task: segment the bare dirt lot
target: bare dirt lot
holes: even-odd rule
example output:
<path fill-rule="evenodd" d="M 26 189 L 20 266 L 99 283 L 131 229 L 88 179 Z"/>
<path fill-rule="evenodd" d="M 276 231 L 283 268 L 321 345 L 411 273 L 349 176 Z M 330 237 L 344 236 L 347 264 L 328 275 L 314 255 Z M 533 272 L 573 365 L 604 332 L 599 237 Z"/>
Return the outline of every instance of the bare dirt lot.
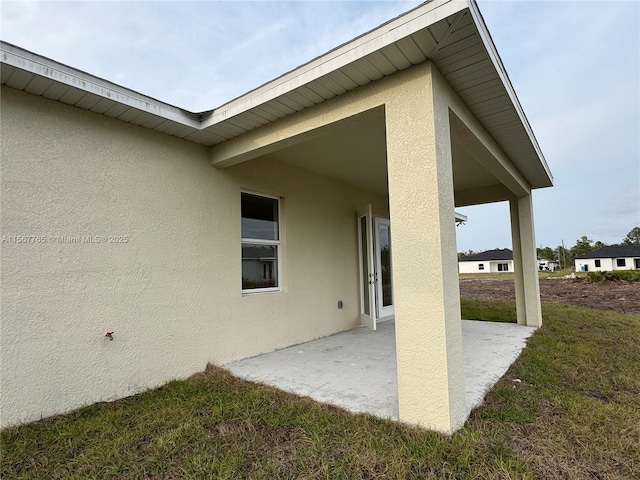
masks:
<path fill-rule="evenodd" d="M 609 281 L 597 282 L 591 282 L 586 278 L 541 278 L 539 283 L 542 301 L 561 303 L 603 310 L 611 310 L 624 313 L 640 314 L 640 282 Z M 515 298 L 515 288 L 513 279 L 489 278 L 485 279 L 460 279 L 461 298 L 496 299 L 507 300 Z"/>

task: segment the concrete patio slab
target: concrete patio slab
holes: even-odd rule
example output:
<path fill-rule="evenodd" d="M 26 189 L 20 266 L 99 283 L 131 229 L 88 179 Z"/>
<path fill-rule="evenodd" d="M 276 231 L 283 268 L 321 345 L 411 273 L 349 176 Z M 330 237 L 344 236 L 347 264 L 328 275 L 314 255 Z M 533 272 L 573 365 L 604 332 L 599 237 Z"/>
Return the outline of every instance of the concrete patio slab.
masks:
<path fill-rule="evenodd" d="M 395 341 L 395 325 L 393 321 L 379 323 L 376 332 L 363 327 L 262 355 L 234 362 L 224 366 L 233 374 L 246 379 L 265 383 L 287 391 L 339 406 L 353 412 L 369 413 L 384 418 L 398 419 L 397 375 Z M 520 353 L 535 328 L 512 324 L 463 320 L 462 324 L 466 403 L 467 417 L 474 407 L 481 404 L 486 393 L 505 372 Z"/>

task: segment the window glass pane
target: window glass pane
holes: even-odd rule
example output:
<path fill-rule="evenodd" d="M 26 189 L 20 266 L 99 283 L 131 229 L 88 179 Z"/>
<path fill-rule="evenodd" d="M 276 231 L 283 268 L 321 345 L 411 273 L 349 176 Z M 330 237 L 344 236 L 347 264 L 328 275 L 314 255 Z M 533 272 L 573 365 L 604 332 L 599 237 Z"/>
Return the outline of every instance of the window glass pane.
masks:
<path fill-rule="evenodd" d="M 278 282 L 277 278 L 278 274 L 277 267 L 278 263 L 277 254 L 278 256 L 277 245 L 267 245 L 242 243 L 242 289 L 249 289 L 278 287 Z"/>
<path fill-rule="evenodd" d="M 380 224 L 378 233 L 380 245 L 380 258 L 381 272 L 382 290 L 382 306 L 388 306 L 393 304 L 392 289 L 391 250 L 390 235 L 390 226 L 386 225 Z"/>
<path fill-rule="evenodd" d="M 242 221 L 241 232 L 242 238 L 248 238 L 266 240 L 279 240 L 278 227 L 278 200 L 271 198 L 254 195 L 246 193 L 242 193 L 241 209 L 242 217 Z"/>

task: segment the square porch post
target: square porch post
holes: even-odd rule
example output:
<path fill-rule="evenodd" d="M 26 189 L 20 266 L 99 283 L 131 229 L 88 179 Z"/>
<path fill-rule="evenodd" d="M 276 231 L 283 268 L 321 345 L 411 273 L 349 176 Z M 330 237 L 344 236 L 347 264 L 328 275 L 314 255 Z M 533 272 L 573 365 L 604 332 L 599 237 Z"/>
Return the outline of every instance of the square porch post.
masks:
<path fill-rule="evenodd" d="M 517 319 L 518 324 L 537 327 L 542 325 L 537 259 L 533 218 L 533 210 L 531 194 L 510 200 L 510 210 L 512 239 L 514 259 L 514 267 Z"/>
<path fill-rule="evenodd" d="M 426 64 L 424 75 L 404 85 L 404 92 L 386 103 L 387 154 L 390 210 L 393 246 L 393 268 L 398 380 L 399 420 L 451 434 L 465 422 L 465 395 L 456 239 L 454 216 L 454 193 L 448 106 L 438 98 L 431 73 L 431 64 Z"/>

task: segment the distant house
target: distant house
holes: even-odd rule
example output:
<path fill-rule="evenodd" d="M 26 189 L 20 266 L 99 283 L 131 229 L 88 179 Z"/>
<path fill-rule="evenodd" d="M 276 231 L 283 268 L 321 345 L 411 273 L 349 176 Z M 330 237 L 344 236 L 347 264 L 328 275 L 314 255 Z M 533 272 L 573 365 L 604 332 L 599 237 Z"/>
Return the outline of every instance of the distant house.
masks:
<path fill-rule="evenodd" d="M 560 268 L 559 267 L 559 262 L 542 258 L 538 258 L 538 269 L 541 271 L 555 271 Z"/>
<path fill-rule="evenodd" d="M 575 258 L 575 271 L 603 271 L 626 270 L 633 270 L 640 269 L 640 245 L 619 245 L 617 246 L 607 246 L 593 251 Z"/>
<path fill-rule="evenodd" d="M 459 273 L 481 273 L 504 272 L 514 272 L 513 253 L 511 249 L 496 249 L 483 252 L 467 257 L 459 262 Z"/>

